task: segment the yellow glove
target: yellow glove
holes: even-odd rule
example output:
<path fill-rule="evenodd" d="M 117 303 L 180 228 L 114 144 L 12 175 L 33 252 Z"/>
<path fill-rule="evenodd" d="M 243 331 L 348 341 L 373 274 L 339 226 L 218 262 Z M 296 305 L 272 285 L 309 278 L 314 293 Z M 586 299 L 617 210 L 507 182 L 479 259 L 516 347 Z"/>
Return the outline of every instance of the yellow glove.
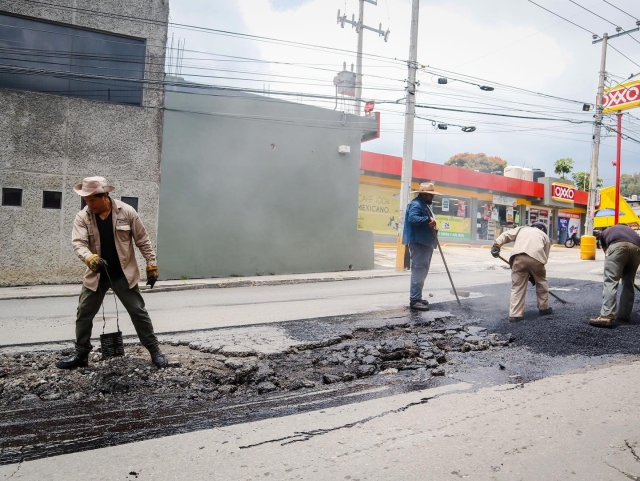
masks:
<path fill-rule="evenodd" d="M 151 286 L 152 289 L 159 276 L 158 267 L 154 265 L 149 265 L 146 270 L 147 274 L 147 282 L 146 284 Z"/>
<path fill-rule="evenodd" d="M 97 254 L 93 254 L 85 260 L 86 265 L 94 272 L 99 272 L 100 270 L 100 263 L 101 259 Z"/>

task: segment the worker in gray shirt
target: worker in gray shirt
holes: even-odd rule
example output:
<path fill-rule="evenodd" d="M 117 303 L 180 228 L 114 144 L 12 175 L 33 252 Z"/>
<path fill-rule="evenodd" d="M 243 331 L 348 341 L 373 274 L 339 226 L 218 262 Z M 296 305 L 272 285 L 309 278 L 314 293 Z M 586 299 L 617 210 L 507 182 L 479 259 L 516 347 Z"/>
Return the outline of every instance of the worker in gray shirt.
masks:
<path fill-rule="evenodd" d="M 640 264 L 640 238 L 636 231 L 625 225 L 620 224 L 608 228 L 595 235 L 601 243 L 605 255 L 603 285 L 603 301 L 600 316 L 590 319 L 589 323 L 594 326 L 611 327 L 617 319 L 623 322 L 629 322 L 634 302 L 634 286 L 636 273 Z M 619 310 L 617 304 L 617 292 L 621 279 L 622 283 Z"/>
<path fill-rule="evenodd" d="M 537 302 L 540 315 L 552 315 L 552 309 L 549 305 L 549 292 L 545 266 L 548 260 L 550 245 L 545 223 L 535 222 L 530 226 L 522 226 L 503 232 L 495 241 L 490 253 L 497 258 L 500 254 L 500 247 L 506 243 L 515 242 L 509 262 L 512 269 L 512 282 L 510 302 L 509 322 L 516 322 L 524 319 L 524 311 L 527 282 L 530 278 L 536 286 Z"/>

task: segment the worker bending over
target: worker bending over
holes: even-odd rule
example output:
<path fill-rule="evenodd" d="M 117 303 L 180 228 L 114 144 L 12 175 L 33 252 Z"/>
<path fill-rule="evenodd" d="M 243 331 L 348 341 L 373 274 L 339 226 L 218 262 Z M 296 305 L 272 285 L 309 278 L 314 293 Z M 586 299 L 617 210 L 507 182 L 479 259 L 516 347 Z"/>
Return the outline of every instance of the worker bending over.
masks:
<path fill-rule="evenodd" d="M 540 315 L 551 315 L 553 310 L 549 306 L 549 292 L 545 266 L 548 260 L 550 245 L 545 224 L 541 222 L 536 222 L 529 226 L 522 226 L 504 232 L 496 239 L 490 253 L 497 259 L 500 255 L 500 248 L 505 244 L 516 241 L 509 262 L 512 269 L 512 283 L 510 301 L 509 322 L 517 322 L 523 320 L 527 283 L 528 279 L 536 286 L 537 302 Z"/>
<path fill-rule="evenodd" d="M 609 327 L 613 325 L 616 319 L 623 322 L 629 322 L 634 304 L 634 286 L 636 273 L 640 264 L 640 237 L 636 231 L 625 225 L 619 224 L 594 234 L 600 240 L 602 248 L 605 254 L 603 284 L 603 301 L 600 316 L 589 321 L 592 326 Z M 621 280 L 622 282 L 619 310 L 617 304 L 617 291 Z"/>

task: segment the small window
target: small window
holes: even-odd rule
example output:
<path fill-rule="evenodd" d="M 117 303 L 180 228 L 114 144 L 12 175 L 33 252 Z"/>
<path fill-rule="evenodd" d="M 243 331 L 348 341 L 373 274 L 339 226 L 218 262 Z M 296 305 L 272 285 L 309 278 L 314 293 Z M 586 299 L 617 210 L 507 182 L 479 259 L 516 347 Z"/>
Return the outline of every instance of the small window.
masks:
<path fill-rule="evenodd" d="M 137 212 L 138 210 L 138 198 L 136 197 L 129 197 L 121 196 L 121 201 L 129 205 L 135 209 Z"/>
<path fill-rule="evenodd" d="M 23 190 L 16 188 L 2 188 L 2 206 L 13 206 L 22 207 L 22 194 Z"/>
<path fill-rule="evenodd" d="M 61 209 L 62 199 L 62 192 L 50 191 L 43 191 L 43 203 L 42 207 L 46 209 Z"/>

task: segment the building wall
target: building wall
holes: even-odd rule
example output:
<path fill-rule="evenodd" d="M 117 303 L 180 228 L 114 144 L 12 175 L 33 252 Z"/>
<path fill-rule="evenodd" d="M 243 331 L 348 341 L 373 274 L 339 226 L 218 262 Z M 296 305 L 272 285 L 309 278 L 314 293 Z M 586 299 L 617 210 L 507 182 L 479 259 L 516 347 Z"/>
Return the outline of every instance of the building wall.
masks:
<path fill-rule="evenodd" d="M 130 106 L 24 91 L 0 89 L 0 187 L 23 188 L 23 207 L 0 207 L 0 285 L 79 282 L 85 266 L 74 256 L 70 242 L 73 219 L 80 209 L 81 200 L 71 189 L 85 177 L 99 175 L 106 177 L 116 188 L 111 197 L 131 196 L 139 198 L 139 211 L 154 243 L 156 238 L 163 120 L 162 108 L 164 97 L 163 89 L 146 87 L 142 106 Z M 167 23 L 169 8 L 168 0 L 133 0 L 125 2 L 96 2 L 88 0 L 50 0 L 52 5 L 71 7 L 62 9 L 19 1 L 5 1 L 0 7 L 3 12 L 145 39 L 147 43 L 146 78 L 161 81 L 164 77 L 164 48 L 167 36 L 167 26 L 114 17 L 110 18 L 83 10 L 97 10 L 130 17 L 147 18 Z M 51 210 L 42 208 L 42 190 L 63 191 L 62 210 Z"/>
<path fill-rule="evenodd" d="M 166 101 L 158 246 L 161 278 L 196 278 L 279 274 L 373 268 L 373 234 L 357 230 L 358 183 L 360 164 L 360 148 L 363 126 L 374 129 L 375 121 L 338 112 L 259 96 L 237 94 L 227 91 L 194 90 L 189 93 L 167 90 Z M 338 145 L 350 145 L 350 154 L 338 154 Z"/>

